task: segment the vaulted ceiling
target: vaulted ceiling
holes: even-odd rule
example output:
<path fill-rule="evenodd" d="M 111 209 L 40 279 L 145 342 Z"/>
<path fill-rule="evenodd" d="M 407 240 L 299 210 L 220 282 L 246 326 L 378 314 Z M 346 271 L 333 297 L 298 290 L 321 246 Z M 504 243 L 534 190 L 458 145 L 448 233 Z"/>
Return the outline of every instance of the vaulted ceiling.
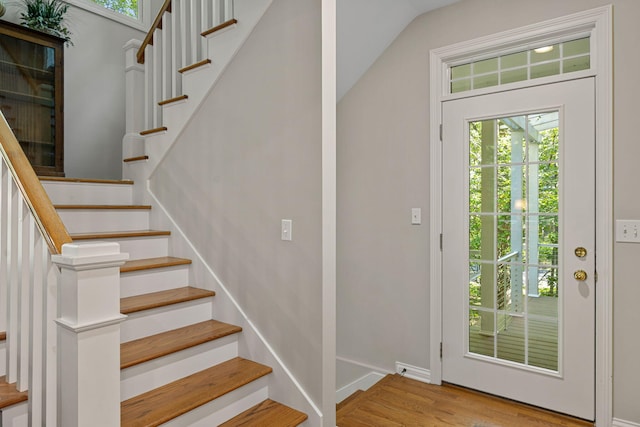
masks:
<path fill-rule="evenodd" d="M 358 80 L 405 27 L 417 16 L 427 12 L 453 3 L 460 0 L 337 0 L 337 96 L 339 101 L 343 96 Z"/>

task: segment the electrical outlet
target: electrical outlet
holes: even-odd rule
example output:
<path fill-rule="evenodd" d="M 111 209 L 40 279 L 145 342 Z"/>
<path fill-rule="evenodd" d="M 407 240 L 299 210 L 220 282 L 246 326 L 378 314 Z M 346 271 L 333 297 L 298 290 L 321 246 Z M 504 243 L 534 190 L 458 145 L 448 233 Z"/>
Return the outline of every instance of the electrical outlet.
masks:
<path fill-rule="evenodd" d="M 640 220 L 616 220 L 616 241 L 619 242 L 636 243 L 640 243 Z"/>

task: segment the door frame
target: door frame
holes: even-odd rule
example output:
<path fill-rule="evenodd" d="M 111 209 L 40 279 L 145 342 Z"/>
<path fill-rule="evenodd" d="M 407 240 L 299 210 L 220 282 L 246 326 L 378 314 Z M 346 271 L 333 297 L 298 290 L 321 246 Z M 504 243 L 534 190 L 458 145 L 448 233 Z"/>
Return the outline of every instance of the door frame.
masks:
<path fill-rule="evenodd" d="M 446 243 L 446 237 L 442 237 L 442 200 L 443 188 L 441 135 L 442 103 L 448 100 L 561 81 L 588 76 L 595 76 L 596 144 L 596 269 L 597 273 L 596 294 L 596 357 L 595 378 L 596 396 L 595 409 L 597 426 L 609 426 L 612 421 L 612 336 L 613 231 L 612 227 L 613 215 L 613 111 L 612 6 L 609 5 L 496 34 L 432 50 L 430 56 L 430 258 L 430 379 L 433 384 L 442 383 L 442 258 L 441 245 Z M 526 49 L 528 44 L 550 42 L 573 34 L 591 37 L 591 69 L 572 73 L 464 92 L 451 95 L 448 90 L 448 68 L 451 64 L 475 60 L 481 57 L 496 56 L 506 49 L 520 46 Z"/>

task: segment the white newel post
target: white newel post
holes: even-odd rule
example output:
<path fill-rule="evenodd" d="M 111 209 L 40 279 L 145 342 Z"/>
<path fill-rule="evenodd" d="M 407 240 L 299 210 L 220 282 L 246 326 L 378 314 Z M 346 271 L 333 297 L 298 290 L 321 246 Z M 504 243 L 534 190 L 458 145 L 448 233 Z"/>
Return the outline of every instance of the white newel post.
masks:
<path fill-rule="evenodd" d="M 120 252 L 119 244 L 99 242 L 86 244 L 67 244 L 63 246 L 62 255 L 53 255 L 51 260 L 61 268 L 59 291 L 60 318 L 56 320 L 58 327 L 59 395 L 58 408 L 59 425 L 67 427 L 112 427 L 120 425 L 120 323 L 127 317 L 120 313 L 120 267 L 129 256 Z"/>
<path fill-rule="evenodd" d="M 145 65 L 137 63 L 137 53 L 142 44 L 140 40 L 132 39 L 125 44 L 123 48 L 125 53 L 125 114 L 126 120 L 125 129 L 126 133 L 123 139 L 123 158 L 129 158 L 144 155 L 144 139 L 138 133 L 146 129 L 145 120 Z"/>

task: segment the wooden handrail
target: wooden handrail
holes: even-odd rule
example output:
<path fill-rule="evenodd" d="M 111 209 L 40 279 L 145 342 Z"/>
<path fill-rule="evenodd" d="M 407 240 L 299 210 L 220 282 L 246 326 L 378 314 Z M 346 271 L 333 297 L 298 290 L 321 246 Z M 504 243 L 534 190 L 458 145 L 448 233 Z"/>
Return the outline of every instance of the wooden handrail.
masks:
<path fill-rule="evenodd" d="M 0 150 L 18 187 L 35 218 L 36 223 L 43 235 L 52 254 L 60 254 L 62 250 L 62 245 L 73 242 L 71 238 L 25 154 L 2 113 L 0 111 Z"/>
<path fill-rule="evenodd" d="M 153 36 L 156 29 L 162 29 L 162 18 L 165 12 L 171 12 L 171 0 L 165 0 L 165 2 L 159 11 L 159 12 L 148 32 L 141 46 L 138 51 L 137 56 L 137 62 L 144 65 L 145 59 L 145 49 L 147 45 L 153 45 Z"/>

